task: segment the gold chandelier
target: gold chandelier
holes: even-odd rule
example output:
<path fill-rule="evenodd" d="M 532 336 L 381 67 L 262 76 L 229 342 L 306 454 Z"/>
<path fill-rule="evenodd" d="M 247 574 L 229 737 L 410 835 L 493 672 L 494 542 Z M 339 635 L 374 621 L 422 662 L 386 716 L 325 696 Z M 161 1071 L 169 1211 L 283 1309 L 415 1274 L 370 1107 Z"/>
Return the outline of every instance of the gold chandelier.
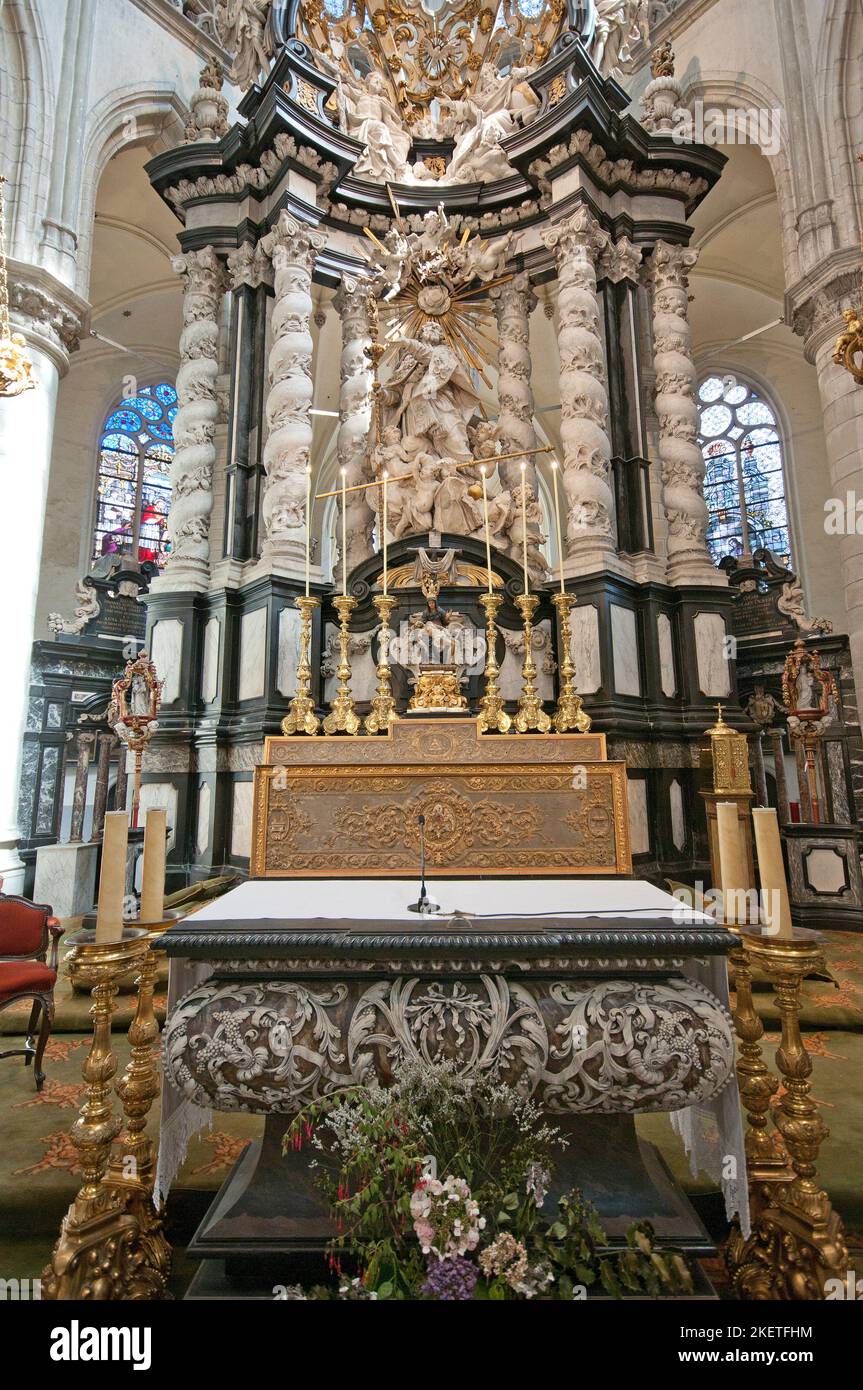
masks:
<path fill-rule="evenodd" d="M 4 186 L 8 180 L 0 174 L 0 397 L 14 397 L 35 386 L 32 376 L 32 364 L 28 355 L 25 338 L 20 332 L 13 333 L 10 320 L 8 286 L 6 259 Z"/>

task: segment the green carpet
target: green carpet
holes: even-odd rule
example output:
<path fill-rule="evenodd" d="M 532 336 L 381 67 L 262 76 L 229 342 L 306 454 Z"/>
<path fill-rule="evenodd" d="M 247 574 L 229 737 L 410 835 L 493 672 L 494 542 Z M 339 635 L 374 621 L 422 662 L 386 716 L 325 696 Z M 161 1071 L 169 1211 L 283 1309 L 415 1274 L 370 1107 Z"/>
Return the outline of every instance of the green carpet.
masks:
<path fill-rule="evenodd" d="M 46 1081 L 42 1094 L 36 1095 L 32 1072 L 19 1057 L 0 1061 L 0 1250 L 5 1277 L 32 1278 L 39 1276 L 80 1180 L 69 1132 L 82 1098 L 81 1066 L 89 1044 L 88 997 L 74 994 L 65 976 L 56 989 L 57 1026 L 46 1051 Z M 863 1100 L 858 1079 L 863 1073 L 863 938 L 834 933 L 826 940 L 829 966 L 839 985 L 808 980 L 804 1013 L 805 1044 L 813 1060 L 813 1093 L 832 1133 L 820 1152 L 819 1177 L 844 1221 L 852 1247 L 858 1255 L 863 1247 L 863 1194 L 859 1158 L 863 1145 Z M 211 1131 L 195 1139 L 169 1198 L 168 1226 L 177 1254 L 172 1290 L 180 1297 L 193 1271 L 182 1255 L 185 1244 L 245 1144 L 260 1133 L 263 1121 L 258 1117 L 219 1114 Z M 691 1176 L 683 1149 L 665 1116 L 646 1116 L 638 1119 L 639 1132 L 656 1144 L 685 1191 L 695 1195 L 710 1192 L 711 1183 Z M 121 995 L 115 1021 L 115 1046 L 121 1074 L 129 1053 L 125 1032 L 132 1013 L 133 996 Z M 756 999 L 767 1029 L 765 1056 L 770 1064 L 778 1041 L 775 1007 L 766 991 L 759 991 Z M 6 1033 L 23 1028 L 28 1011 L 26 1006 L 2 1016 Z M 150 1129 L 158 1127 L 155 1106 Z"/>

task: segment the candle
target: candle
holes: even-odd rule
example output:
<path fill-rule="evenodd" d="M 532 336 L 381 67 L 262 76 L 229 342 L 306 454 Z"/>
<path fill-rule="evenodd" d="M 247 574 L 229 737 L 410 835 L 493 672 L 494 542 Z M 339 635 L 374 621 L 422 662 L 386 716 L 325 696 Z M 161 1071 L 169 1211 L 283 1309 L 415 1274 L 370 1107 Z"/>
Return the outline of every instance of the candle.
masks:
<path fill-rule="evenodd" d="M 746 904 L 747 873 L 745 855 L 737 804 L 733 802 L 719 802 L 716 807 L 720 885 L 723 897 L 724 919 L 727 924 L 736 923 L 745 924 L 747 919 Z"/>
<path fill-rule="evenodd" d="M 96 926 L 96 943 L 106 943 L 121 940 L 123 927 L 123 906 L 126 888 L 127 847 L 128 839 L 128 820 L 126 811 L 114 811 L 106 814 L 103 827 L 102 852 Z"/>
<path fill-rule="evenodd" d="M 383 596 L 387 597 L 387 487 L 388 473 L 386 469 L 383 472 L 382 495 L 382 539 L 383 561 L 383 575 L 382 586 Z"/>
<path fill-rule="evenodd" d="M 777 814 L 774 808 L 757 808 L 752 811 L 754 833 L 763 903 L 765 907 L 763 914 L 764 926 L 769 934 L 787 939 L 793 936 L 789 899 Z"/>
<path fill-rule="evenodd" d="M 521 488 L 521 501 L 523 536 L 522 546 L 523 550 L 524 592 L 529 594 L 528 545 L 526 507 L 526 464 L 523 460 L 521 464 L 522 481 Z"/>
<path fill-rule="evenodd" d="M 343 465 L 341 469 L 342 486 L 341 490 L 342 512 L 341 516 L 342 528 L 341 544 L 342 572 L 343 583 L 342 588 L 343 595 L 347 597 L 347 584 L 346 523 L 346 469 Z"/>
<path fill-rule="evenodd" d="M 306 466 L 306 539 L 305 562 L 305 595 L 308 599 L 310 593 L 310 559 L 311 537 L 311 465 Z"/>
<path fill-rule="evenodd" d="M 560 592 L 564 594 L 565 590 L 563 564 L 563 552 L 558 492 L 558 464 L 555 458 L 552 463 L 554 503 L 556 530 L 559 560 L 559 572 Z"/>
<path fill-rule="evenodd" d="M 493 590 L 490 538 L 490 531 L 485 466 L 480 469 L 482 480 L 482 487 L 486 548 L 488 583 L 488 593 L 492 596 Z"/>
<path fill-rule="evenodd" d="M 166 809 L 151 808 L 146 815 L 144 837 L 140 918 L 143 923 L 159 922 L 163 921 L 166 850 Z"/>

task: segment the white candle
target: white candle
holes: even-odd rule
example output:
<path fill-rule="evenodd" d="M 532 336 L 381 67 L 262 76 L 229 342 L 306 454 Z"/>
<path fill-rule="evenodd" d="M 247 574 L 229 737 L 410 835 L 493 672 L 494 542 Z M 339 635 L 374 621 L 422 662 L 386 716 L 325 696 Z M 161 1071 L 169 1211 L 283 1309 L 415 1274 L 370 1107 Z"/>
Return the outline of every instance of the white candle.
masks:
<path fill-rule="evenodd" d="M 342 545 L 341 543 L 342 559 L 343 595 L 347 597 L 347 571 L 346 534 L 346 469 L 343 465 L 341 469 L 342 491 L 342 514 L 341 518 L 342 524 Z"/>
<path fill-rule="evenodd" d="M 482 480 L 482 487 L 487 562 L 488 592 L 490 596 L 493 592 L 492 569 L 491 562 L 490 531 L 485 466 L 480 468 Z"/>
<path fill-rule="evenodd" d="M 774 808 L 753 808 L 752 815 L 762 899 L 765 908 L 763 915 L 765 927 L 771 935 L 781 938 L 791 938 L 793 934 L 788 891 L 777 814 Z"/>
<path fill-rule="evenodd" d="M 123 905 L 125 896 L 128 832 L 128 819 L 126 811 L 113 811 L 105 815 L 103 828 L 102 851 L 96 927 L 96 941 L 100 943 L 121 940 L 123 927 Z"/>
<path fill-rule="evenodd" d="M 310 556 L 311 534 L 311 464 L 306 467 L 307 484 L 306 489 L 306 541 L 305 564 L 305 595 L 308 599 L 310 593 Z"/>
<path fill-rule="evenodd" d="M 144 837 L 140 917 L 142 922 L 156 922 L 163 920 L 166 852 L 166 809 L 151 808 L 146 813 Z"/>
<path fill-rule="evenodd" d="M 557 459 L 552 459 L 553 486 L 556 530 L 559 559 L 559 570 L 560 592 L 564 594 L 565 588 L 563 566 L 563 553 L 558 492 L 558 466 Z"/>
<path fill-rule="evenodd" d="M 523 535 L 523 555 L 524 589 L 525 594 L 529 594 L 528 548 L 526 506 L 526 463 L 522 461 L 521 466 L 522 483 L 521 488 L 521 500 Z"/>
<path fill-rule="evenodd" d="M 382 539 L 383 561 L 383 575 L 382 586 L 383 596 L 387 597 L 387 487 L 388 473 L 385 469 L 383 473 L 382 492 Z"/>
<path fill-rule="evenodd" d="M 744 848 L 737 804 L 733 802 L 719 802 L 716 807 L 719 872 L 723 897 L 724 919 L 726 923 L 745 924 L 747 919 L 745 891 L 748 885 Z"/>

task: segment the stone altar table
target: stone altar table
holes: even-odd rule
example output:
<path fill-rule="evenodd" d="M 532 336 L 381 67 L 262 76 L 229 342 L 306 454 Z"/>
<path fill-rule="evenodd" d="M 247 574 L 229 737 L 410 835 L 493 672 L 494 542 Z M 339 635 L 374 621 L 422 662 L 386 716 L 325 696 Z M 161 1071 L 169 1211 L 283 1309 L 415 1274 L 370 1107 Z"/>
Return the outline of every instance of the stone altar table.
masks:
<path fill-rule="evenodd" d="M 649 1217 L 661 1241 L 706 1253 L 710 1239 L 652 1148 L 636 1139 L 634 1116 L 664 1110 L 698 1117 L 712 1105 L 721 1109 L 719 1153 L 739 1152 L 741 1193 L 746 1184 L 736 1094 L 732 1022 L 724 998 L 724 957 L 733 944 L 731 933 L 644 882 L 525 877 L 481 880 L 435 879 L 429 884 L 442 912 L 424 919 L 407 910 L 418 894 L 417 879 L 256 881 L 244 884 L 162 935 L 160 946 L 171 959 L 170 1011 L 164 1034 L 163 1136 L 190 1133 L 213 1109 L 265 1115 L 264 1137 L 244 1152 L 189 1247 L 209 1264 L 197 1287 L 212 1295 L 233 1278 L 281 1281 L 322 1249 L 330 1231 L 303 1153 L 282 1157 L 280 1141 L 291 1116 L 315 1098 L 341 1088 L 389 1079 L 400 1058 L 453 1059 L 466 1070 L 493 1066 L 538 1098 L 569 1139 L 551 1198 L 578 1184 L 594 1201 L 611 1238 L 620 1238 L 635 1217 Z M 162 1192 L 183 1154 L 160 1153 Z M 697 962 L 712 973 L 695 978 Z"/>

